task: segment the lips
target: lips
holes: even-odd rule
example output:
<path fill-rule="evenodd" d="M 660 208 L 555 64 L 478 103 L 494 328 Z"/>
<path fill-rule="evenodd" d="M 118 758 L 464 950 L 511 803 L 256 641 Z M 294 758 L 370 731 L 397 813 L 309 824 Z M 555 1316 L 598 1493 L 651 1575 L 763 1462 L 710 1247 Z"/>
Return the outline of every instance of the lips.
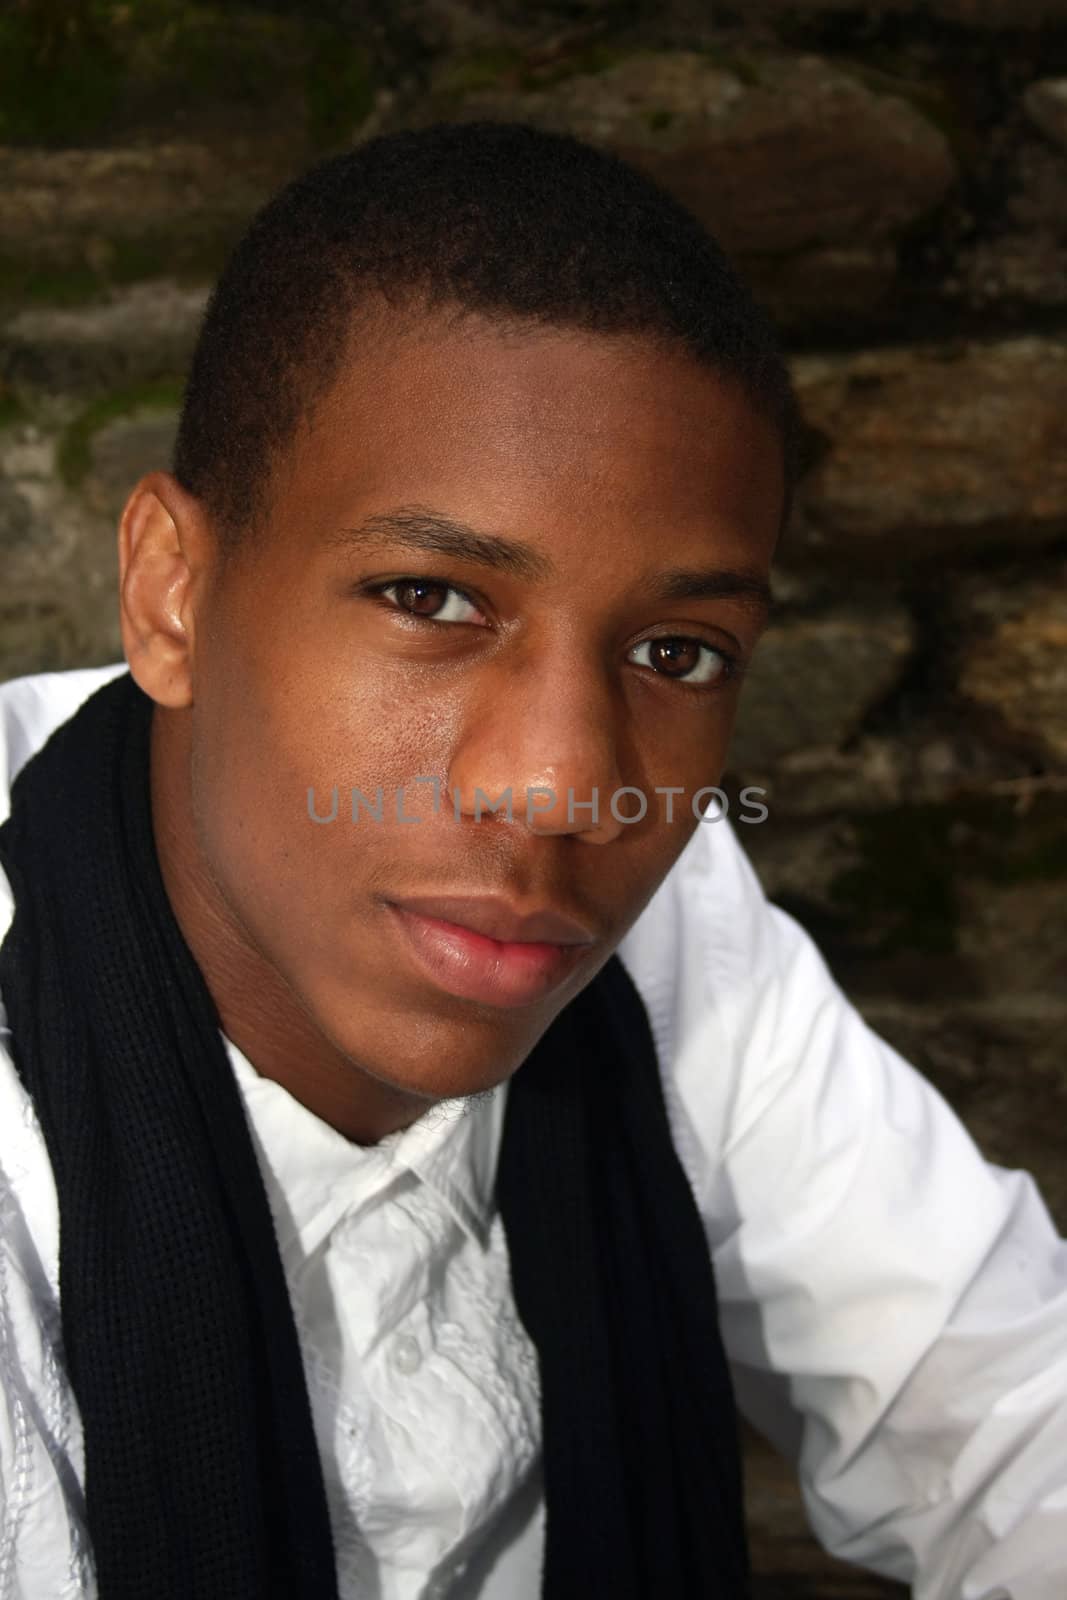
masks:
<path fill-rule="evenodd" d="M 389 902 L 403 910 L 456 925 L 495 941 L 511 943 L 541 942 L 562 945 L 592 944 L 595 936 L 576 919 L 553 908 L 540 908 L 520 912 L 509 907 L 508 903 L 496 897 L 435 896 L 431 897 L 407 897 L 394 899 Z"/>
<path fill-rule="evenodd" d="M 519 912 L 497 899 L 465 897 L 418 897 L 384 902 L 407 952 L 418 968 L 439 988 L 452 995 L 503 1008 L 536 1003 L 569 978 L 595 945 L 594 936 L 576 919 L 551 907 Z"/>

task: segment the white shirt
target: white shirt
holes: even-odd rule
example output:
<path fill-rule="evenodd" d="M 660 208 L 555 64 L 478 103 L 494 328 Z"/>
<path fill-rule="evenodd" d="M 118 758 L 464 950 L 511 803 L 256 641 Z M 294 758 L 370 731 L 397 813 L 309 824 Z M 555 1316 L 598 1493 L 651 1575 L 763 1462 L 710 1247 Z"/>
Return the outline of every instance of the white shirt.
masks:
<path fill-rule="evenodd" d="M 795 1461 L 814 1532 L 836 1555 L 913 1584 L 915 1600 L 1063 1600 L 1067 1593 L 1067 1252 L 1029 1175 L 988 1165 L 936 1091 L 858 1016 L 800 925 L 766 900 L 731 821 L 704 822 L 618 950 L 650 1014 L 673 1139 L 704 1221 L 718 1286 L 723 1334 L 742 1410 Z M 226 1041 L 264 1173 L 295 1310 L 329 1496 L 342 1594 L 394 1600 L 539 1600 L 543 1529 L 537 1361 L 513 1306 L 504 1236 L 491 1193 L 507 1084 L 482 1101 L 447 1100 L 375 1147 L 353 1146 L 255 1069 Z M 58 1336 L 58 1202 L 42 1136 L 11 1059 L 0 1005 L 0 1600 L 79 1600 L 96 1592 L 82 1509 L 83 1442 Z M 38 675 L 0 685 L 0 819 L 17 769 L 118 667 Z M 0 872 L 0 939 L 11 921 L 11 890 Z"/>

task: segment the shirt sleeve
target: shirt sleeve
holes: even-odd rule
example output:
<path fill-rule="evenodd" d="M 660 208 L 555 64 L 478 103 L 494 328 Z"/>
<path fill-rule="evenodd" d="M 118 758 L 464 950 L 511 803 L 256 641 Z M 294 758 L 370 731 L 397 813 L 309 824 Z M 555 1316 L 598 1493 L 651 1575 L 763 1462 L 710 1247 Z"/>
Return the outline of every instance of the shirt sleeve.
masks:
<path fill-rule="evenodd" d="M 730 822 L 701 825 L 672 882 L 669 1005 L 663 965 L 647 977 L 667 1055 L 665 1094 L 678 1146 L 705 1220 L 718 1285 L 723 1333 L 742 1411 L 795 1462 L 812 1529 L 834 1555 L 912 1585 L 914 1600 L 1062 1600 L 1067 1593 L 1067 1250 L 1030 1175 L 989 1164 L 936 1089 L 860 1018 L 801 925 L 767 900 Z"/>
<path fill-rule="evenodd" d="M 39 1123 L 12 1060 L 6 1010 L 0 995 L 0 1595 L 6 1600 L 24 1600 L 47 1595 L 50 1600 L 95 1600 L 96 1583 L 85 1525 L 83 1500 L 84 1450 L 81 1422 L 65 1371 L 58 1297 L 59 1216 L 54 1181 Z M 7 935 L 13 912 L 13 899 L 7 876 L 0 867 L 0 943 Z M 4 755 L 4 740 L 0 736 L 0 762 Z"/>
<path fill-rule="evenodd" d="M 92 1600 L 97 1589 L 85 1529 L 81 1489 L 85 1461 L 80 1422 L 64 1368 L 55 1272 L 58 1231 L 54 1185 L 39 1131 L 7 1049 L 3 1007 L 0 1003 L 0 1595 L 16 1600 L 47 1596 L 52 1600 Z M 6 882 L 0 871 L 0 925 Z"/>

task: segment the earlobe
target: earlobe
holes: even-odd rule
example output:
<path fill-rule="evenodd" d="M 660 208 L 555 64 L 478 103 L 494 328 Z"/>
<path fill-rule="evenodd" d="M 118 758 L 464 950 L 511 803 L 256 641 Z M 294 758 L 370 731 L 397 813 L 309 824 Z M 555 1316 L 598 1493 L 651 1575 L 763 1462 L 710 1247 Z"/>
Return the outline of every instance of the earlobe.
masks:
<path fill-rule="evenodd" d="M 202 507 L 169 473 L 155 472 L 141 479 L 128 496 L 118 527 L 119 590 L 120 622 L 124 651 L 135 681 L 157 704 L 180 709 L 192 703 L 195 630 L 195 602 L 200 586 L 206 542 Z"/>

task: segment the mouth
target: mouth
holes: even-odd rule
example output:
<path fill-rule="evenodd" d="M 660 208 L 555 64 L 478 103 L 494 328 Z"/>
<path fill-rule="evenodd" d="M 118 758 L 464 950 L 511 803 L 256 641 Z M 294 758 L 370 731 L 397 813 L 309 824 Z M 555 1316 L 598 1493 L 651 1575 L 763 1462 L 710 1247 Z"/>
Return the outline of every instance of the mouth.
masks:
<path fill-rule="evenodd" d="M 504 1008 L 536 1003 L 568 979 L 596 945 L 595 937 L 574 919 L 551 908 L 517 913 L 500 900 L 454 897 L 383 900 L 414 963 L 434 985 L 450 995 Z"/>

